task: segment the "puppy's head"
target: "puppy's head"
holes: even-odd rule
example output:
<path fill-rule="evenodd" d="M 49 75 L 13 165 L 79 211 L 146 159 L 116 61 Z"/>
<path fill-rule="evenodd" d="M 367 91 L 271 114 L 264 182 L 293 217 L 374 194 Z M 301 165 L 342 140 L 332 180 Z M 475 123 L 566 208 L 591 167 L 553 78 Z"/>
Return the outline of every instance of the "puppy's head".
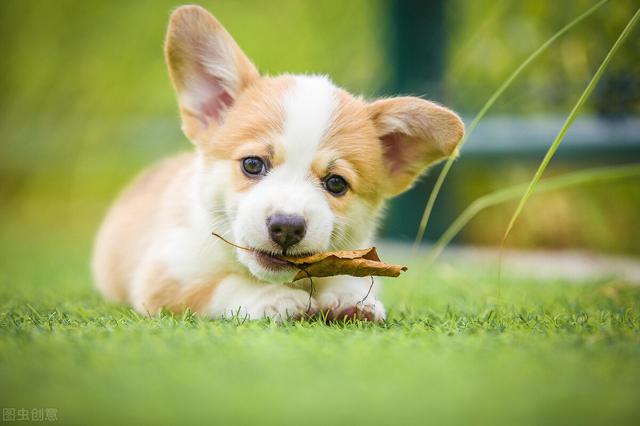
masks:
<path fill-rule="evenodd" d="M 286 75 L 274 78 L 261 76 L 225 29 L 205 10 L 196 6 L 185 6 L 176 10 L 171 17 L 166 43 L 166 60 L 179 100 L 183 131 L 197 148 L 200 160 L 197 181 L 198 198 L 211 216 L 211 224 L 239 244 L 253 248 L 258 252 L 238 251 L 239 260 L 259 279 L 275 282 L 290 281 L 296 272 L 270 255 L 276 254 L 301 255 L 330 250 L 357 248 L 372 237 L 383 201 L 408 189 L 416 178 L 431 164 L 453 153 L 464 132 L 462 121 L 450 110 L 419 98 L 403 97 L 367 102 L 336 87 L 325 77 Z"/>

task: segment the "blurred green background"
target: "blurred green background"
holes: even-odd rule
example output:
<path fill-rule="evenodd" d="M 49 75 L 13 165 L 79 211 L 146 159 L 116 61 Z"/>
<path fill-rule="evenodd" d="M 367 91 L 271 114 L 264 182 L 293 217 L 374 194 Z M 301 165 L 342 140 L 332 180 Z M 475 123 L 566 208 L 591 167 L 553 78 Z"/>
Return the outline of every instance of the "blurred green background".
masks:
<path fill-rule="evenodd" d="M 145 165 L 170 153 L 191 148 L 180 130 L 175 99 L 163 62 L 162 43 L 169 13 L 180 2 L 159 0 L 150 1 L 4 0 L 0 3 L 0 36 L 3 48 L 0 66 L 0 233 L 10 241 L 16 236 L 26 241 L 48 235 L 57 239 L 89 243 L 105 209 L 124 183 Z M 430 2 L 378 0 L 254 1 L 204 1 L 200 3 L 215 14 L 264 73 L 297 72 L 326 73 L 350 91 L 370 96 L 404 93 L 422 95 L 458 110 L 468 123 L 489 96 L 521 61 L 567 22 L 596 3 L 588 0 L 552 1 L 447 0 Z M 574 247 L 640 255 L 640 184 L 629 181 L 610 187 L 585 188 L 537 197 L 528 207 L 509 244 L 524 247 Z M 604 56 L 636 8 L 636 0 L 612 0 L 559 41 L 537 60 L 498 102 L 488 118 L 561 118 L 566 115 Z M 492 139 L 480 125 L 477 140 L 471 139 L 446 184 L 427 236 L 432 240 L 474 198 L 494 189 L 528 180 L 551 139 L 524 152 L 517 150 L 521 134 L 513 133 L 510 145 L 491 151 Z M 583 113 L 596 123 L 635 123 L 640 112 L 640 40 L 637 30 L 619 52 Z M 587 147 L 565 145 L 547 173 L 551 175 L 593 165 L 640 161 L 640 135 L 622 148 L 603 137 Z M 383 231 L 384 236 L 411 240 L 436 173 L 432 171 L 413 191 L 396 200 Z M 513 205 L 488 210 L 471 223 L 460 238 L 466 243 L 493 244 L 499 241 Z"/>
<path fill-rule="evenodd" d="M 478 258 L 477 263 L 441 260 L 431 269 L 405 249 L 384 251 L 391 261 L 409 264 L 409 272 L 384 288 L 389 320 L 382 327 L 363 323 L 328 327 L 319 322 L 280 325 L 210 321 L 189 315 L 141 317 L 124 306 L 109 306 L 92 287 L 88 262 L 93 236 L 107 207 L 124 184 L 146 164 L 191 146 L 180 131 L 176 102 L 163 61 L 162 45 L 169 12 L 180 3 L 166 0 L 0 0 L 0 12 L 0 288 L 0 407 L 57 407 L 60 423 L 196 423 L 209 418 L 267 424 L 332 422 L 378 424 L 431 423 L 542 424 L 638 424 L 639 287 L 607 276 L 578 281 L 511 275 L 496 281 L 494 262 Z M 569 21 L 595 4 L 595 0 L 380 0 L 246 1 L 202 1 L 223 23 L 264 73 L 309 72 L 329 74 L 337 84 L 370 97 L 397 93 L 421 95 L 457 109 L 468 124 L 494 90 L 534 50 Z M 570 109 L 639 3 L 635 0 L 611 0 L 539 57 L 500 99 L 476 131 L 453 168 L 436 205 L 427 237 L 432 240 L 475 198 L 493 190 L 528 181 Z M 636 179 L 533 196 L 508 243 L 528 248 L 578 248 L 640 256 L 640 182 Z M 640 162 L 640 60 L 640 33 L 637 28 L 622 47 L 546 172 L 550 176 L 599 165 Z M 435 168 L 410 192 L 393 201 L 381 235 L 411 241 L 439 167 Z M 515 204 L 485 210 L 465 228 L 457 243 L 487 245 L 498 244 Z"/>

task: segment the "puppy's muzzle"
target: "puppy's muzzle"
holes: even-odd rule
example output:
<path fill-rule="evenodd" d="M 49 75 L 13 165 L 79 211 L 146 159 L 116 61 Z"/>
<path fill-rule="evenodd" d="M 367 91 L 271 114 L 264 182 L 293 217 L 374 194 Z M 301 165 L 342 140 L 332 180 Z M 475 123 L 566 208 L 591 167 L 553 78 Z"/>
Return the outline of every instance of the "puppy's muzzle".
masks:
<path fill-rule="evenodd" d="M 296 215 L 274 214 L 267 219 L 267 226 L 269 233 L 271 239 L 282 248 L 284 254 L 288 249 L 301 241 L 304 237 L 306 233 L 306 222 L 303 216 Z"/>

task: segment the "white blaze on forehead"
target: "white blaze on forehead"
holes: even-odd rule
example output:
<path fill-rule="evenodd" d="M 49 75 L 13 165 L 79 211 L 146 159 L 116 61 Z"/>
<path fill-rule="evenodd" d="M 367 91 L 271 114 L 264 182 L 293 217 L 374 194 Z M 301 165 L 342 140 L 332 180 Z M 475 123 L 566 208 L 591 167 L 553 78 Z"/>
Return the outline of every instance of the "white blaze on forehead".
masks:
<path fill-rule="evenodd" d="M 328 128 L 337 104 L 335 93 L 337 88 L 324 76 L 295 76 L 295 83 L 291 89 L 285 93 L 283 101 L 285 115 L 284 126 L 281 142 L 285 150 L 285 163 L 287 168 L 294 167 L 298 170 L 308 172 L 316 151 Z"/>

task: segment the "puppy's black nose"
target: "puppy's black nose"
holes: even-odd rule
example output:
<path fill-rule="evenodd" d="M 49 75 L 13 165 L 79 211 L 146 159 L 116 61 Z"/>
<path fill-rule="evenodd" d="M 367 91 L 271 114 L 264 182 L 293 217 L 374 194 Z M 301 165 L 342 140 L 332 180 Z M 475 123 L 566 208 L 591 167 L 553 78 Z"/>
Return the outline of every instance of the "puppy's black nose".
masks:
<path fill-rule="evenodd" d="M 271 239 L 280 246 L 281 246 L 284 253 L 290 247 L 300 242 L 304 237 L 306 233 L 306 222 L 303 216 L 296 215 L 274 214 L 267 219 L 267 226 Z"/>

